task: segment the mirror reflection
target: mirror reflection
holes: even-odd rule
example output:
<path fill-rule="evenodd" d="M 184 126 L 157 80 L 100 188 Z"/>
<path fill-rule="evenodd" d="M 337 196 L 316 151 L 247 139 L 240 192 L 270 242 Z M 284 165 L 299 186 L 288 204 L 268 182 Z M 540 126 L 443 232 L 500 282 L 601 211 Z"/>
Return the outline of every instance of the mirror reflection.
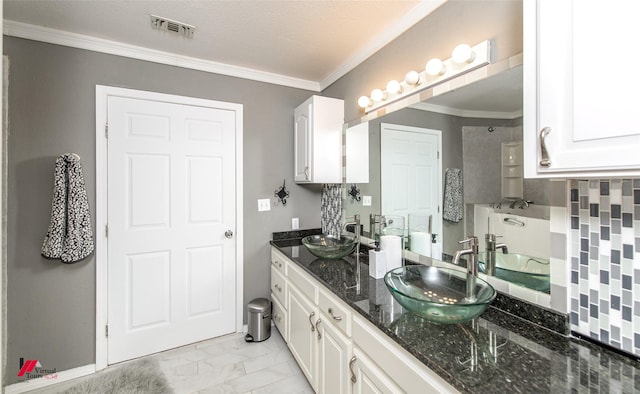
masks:
<path fill-rule="evenodd" d="M 346 215 L 361 214 L 364 233 L 373 238 L 382 231 L 373 227 L 367 219 L 372 215 L 404 217 L 404 247 L 418 254 L 449 262 L 460 247 L 457 243 L 473 233 L 480 241 L 480 269 L 486 273 L 516 284 L 549 293 L 549 194 L 550 180 L 524 180 L 522 165 L 522 65 L 512 67 L 498 74 L 434 97 L 411 107 L 406 107 L 368 121 L 369 139 L 369 182 L 356 184 L 362 197 L 359 201 L 348 196 L 344 204 Z"/>

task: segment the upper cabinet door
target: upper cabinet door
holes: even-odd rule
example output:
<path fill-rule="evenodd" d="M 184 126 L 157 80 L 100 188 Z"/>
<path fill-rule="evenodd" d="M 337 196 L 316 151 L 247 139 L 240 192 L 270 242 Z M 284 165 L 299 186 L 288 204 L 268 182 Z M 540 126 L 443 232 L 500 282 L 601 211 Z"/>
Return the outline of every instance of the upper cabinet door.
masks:
<path fill-rule="evenodd" d="M 640 125 L 634 117 L 639 108 L 636 96 L 640 90 L 640 53 L 635 46 L 640 33 L 637 17 L 640 13 L 640 2 L 629 0 L 596 1 L 586 0 L 524 0 L 524 75 L 525 177 L 620 176 L 640 176 Z"/>
<path fill-rule="evenodd" d="M 311 103 L 306 102 L 294 111 L 294 142 L 295 146 L 294 155 L 294 181 L 300 183 L 311 182 L 311 154 L 310 150 L 311 146 L 310 132 L 311 118 Z"/>
<path fill-rule="evenodd" d="M 297 108 L 294 112 L 294 180 L 298 183 L 342 183 L 342 126 L 344 122 L 344 100 L 320 96 L 312 96 Z"/>

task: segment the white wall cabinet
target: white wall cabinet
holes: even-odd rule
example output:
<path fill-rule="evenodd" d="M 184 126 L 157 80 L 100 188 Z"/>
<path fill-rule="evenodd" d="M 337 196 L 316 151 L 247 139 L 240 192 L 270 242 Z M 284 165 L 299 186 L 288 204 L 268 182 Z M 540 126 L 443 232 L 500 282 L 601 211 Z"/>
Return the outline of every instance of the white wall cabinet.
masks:
<path fill-rule="evenodd" d="M 640 1 L 615 0 L 604 3 L 591 1 L 524 0 L 524 93 L 525 177 L 615 176 L 640 176 L 640 160 L 636 157 L 640 149 L 640 126 L 636 120 L 637 102 L 633 97 L 640 88 L 640 74 L 637 70 L 640 63 L 640 53 L 635 48 L 636 40 L 640 35 L 640 25 L 636 22 L 640 11 Z M 544 134 L 544 148 L 540 140 Z"/>
<path fill-rule="evenodd" d="M 342 126 L 344 122 L 344 100 L 314 95 L 308 99 L 294 110 L 294 182 L 299 183 L 342 183 Z"/>
<path fill-rule="evenodd" d="M 328 394 L 425 392 L 456 393 L 455 389 L 369 322 L 355 313 L 352 308 L 273 247 L 271 275 L 277 278 L 284 272 L 285 283 L 282 292 L 278 291 L 273 285 L 281 282 L 272 278 L 272 298 L 274 302 L 274 314 L 283 313 L 287 318 L 285 341 L 315 392 Z M 280 293 L 287 294 L 284 306 L 280 302 Z M 276 327 L 283 333 L 283 329 L 276 323 Z"/>

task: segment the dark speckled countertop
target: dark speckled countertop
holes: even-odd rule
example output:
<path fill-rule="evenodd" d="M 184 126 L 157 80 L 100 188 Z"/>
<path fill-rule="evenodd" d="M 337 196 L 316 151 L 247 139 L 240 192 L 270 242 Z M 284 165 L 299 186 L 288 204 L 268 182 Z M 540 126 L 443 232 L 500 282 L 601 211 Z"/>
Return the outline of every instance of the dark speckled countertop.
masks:
<path fill-rule="evenodd" d="M 519 393 L 565 393 L 574 392 L 631 393 L 640 391 L 640 362 L 585 340 L 564 336 L 492 307 L 488 308 L 479 318 L 461 324 L 436 325 L 406 311 L 391 297 L 382 280 L 369 277 L 364 257 L 360 263 L 360 291 L 344 288 L 356 284 L 356 261 L 352 256 L 341 260 L 320 260 L 311 255 L 298 239 L 271 241 L 273 245 L 338 296 L 355 310 L 461 392 L 482 393 L 512 392 Z"/>

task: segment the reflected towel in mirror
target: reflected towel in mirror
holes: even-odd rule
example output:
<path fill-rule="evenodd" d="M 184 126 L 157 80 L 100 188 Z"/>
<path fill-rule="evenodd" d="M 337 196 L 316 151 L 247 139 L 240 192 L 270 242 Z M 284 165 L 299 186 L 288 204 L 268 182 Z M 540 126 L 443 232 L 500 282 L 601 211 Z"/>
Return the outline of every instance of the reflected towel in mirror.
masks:
<path fill-rule="evenodd" d="M 463 185 L 462 170 L 455 168 L 446 168 L 445 173 L 444 198 L 443 219 L 449 221 L 457 223 L 463 219 Z"/>

